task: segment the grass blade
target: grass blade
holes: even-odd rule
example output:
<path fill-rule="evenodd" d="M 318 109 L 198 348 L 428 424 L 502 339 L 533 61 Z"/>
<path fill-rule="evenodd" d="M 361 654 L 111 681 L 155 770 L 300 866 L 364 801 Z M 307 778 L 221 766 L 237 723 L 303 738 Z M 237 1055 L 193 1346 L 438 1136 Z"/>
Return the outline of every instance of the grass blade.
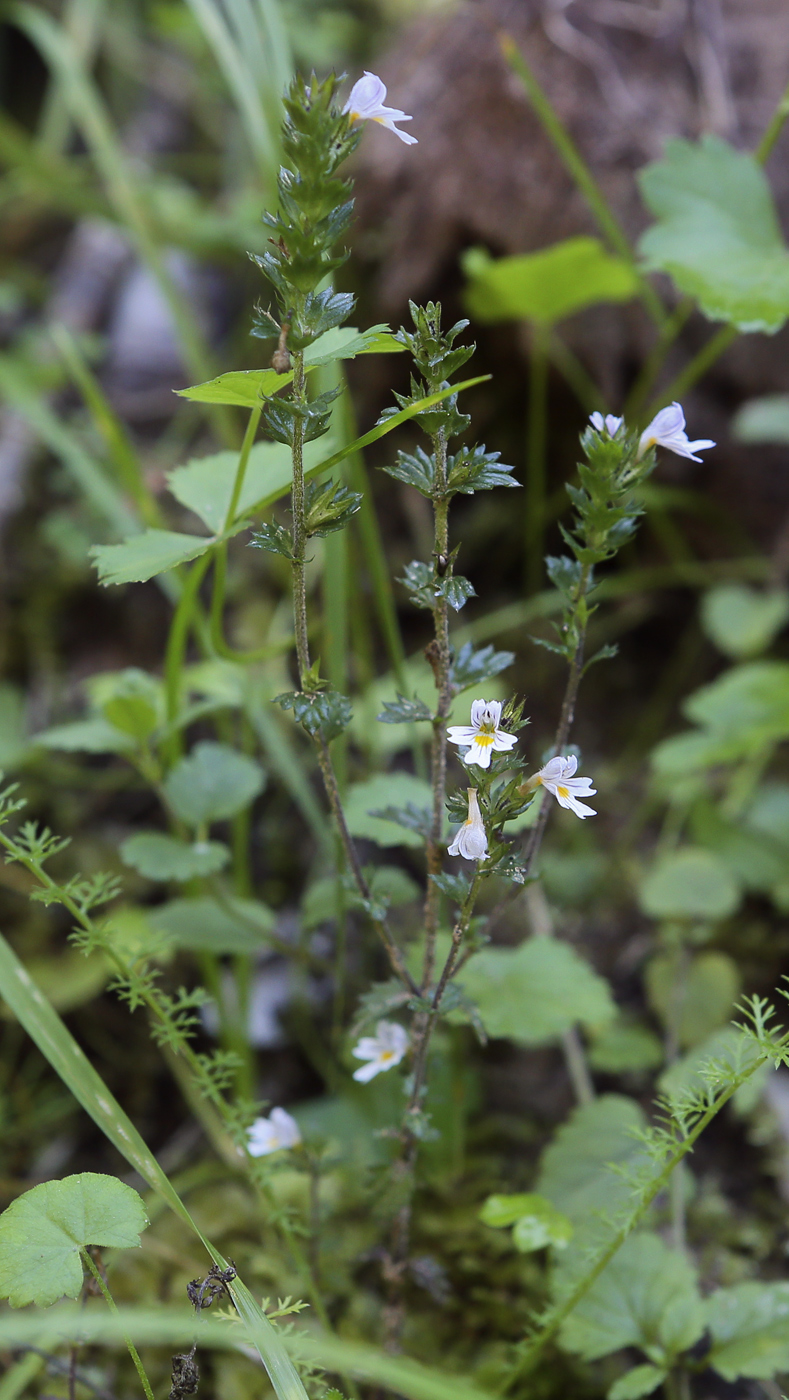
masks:
<path fill-rule="evenodd" d="M 0 934 L 0 984 L 4 1000 L 64 1083 L 113 1145 L 201 1241 L 215 1263 L 226 1269 L 227 1262 L 202 1233 L 143 1139 L 4 938 Z M 243 1282 L 238 1278 L 230 1287 L 239 1314 L 247 1325 L 249 1339 L 255 1346 L 280 1400 L 307 1400 L 306 1393 L 281 1339 Z"/>

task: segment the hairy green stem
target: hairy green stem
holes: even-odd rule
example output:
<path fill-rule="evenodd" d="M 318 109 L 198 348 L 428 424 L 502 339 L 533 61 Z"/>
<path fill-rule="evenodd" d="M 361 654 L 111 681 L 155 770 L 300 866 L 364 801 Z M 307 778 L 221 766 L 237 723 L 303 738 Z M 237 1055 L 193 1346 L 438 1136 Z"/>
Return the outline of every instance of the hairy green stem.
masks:
<path fill-rule="evenodd" d="M 430 775 L 432 794 L 431 826 L 427 844 L 427 884 L 424 908 L 425 953 L 422 974 L 422 991 L 426 992 L 432 980 L 435 960 L 435 946 L 440 906 L 440 891 L 431 876 L 438 874 L 442 868 L 444 853 L 442 838 L 446 792 L 447 744 L 446 723 L 451 709 L 452 695 L 447 599 L 443 596 L 437 596 L 433 607 L 434 639 L 427 652 L 433 671 L 438 695 L 436 709 L 432 721 Z M 434 522 L 434 592 L 445 576 L 449 561 L 447 478 L 447 449 L 446 434 L 442 428 L 432 439 L 435 471 Z"/>
<path fill-rule="evenodd" d="M 305 490 L 303 456 L 305 423 L 303 418 L 297 418 L 294 423 L 292 451 L 293 576 L 294 625 L 300 688 L 305 688 L 307 674 L 310 668 L 306 595 L 305 551 L 306 547 Z M 301 406 L 306 405 L 306 390 L 303 351 L 293 355 L 293 400 Z"/>
<path fill-rule="evenodd" d="M 117 1315 L 118 1310 L 101 1272 L 87 1249 L 81 1247 L 80 1255 L 84 1264 L 92 1275 L 111 1312 Z M 141 1382 L 143 1389 L 148 1400 L 154 1400 L 154 1394 L 141 1360 L 135 1346 L 129 1337 L 125 1337 L 124 1341 Z"/>

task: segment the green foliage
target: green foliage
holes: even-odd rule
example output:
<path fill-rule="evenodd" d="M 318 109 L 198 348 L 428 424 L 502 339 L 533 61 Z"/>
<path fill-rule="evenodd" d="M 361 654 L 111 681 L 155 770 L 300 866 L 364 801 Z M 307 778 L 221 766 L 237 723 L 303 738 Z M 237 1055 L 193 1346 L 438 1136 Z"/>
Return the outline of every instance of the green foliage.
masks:
<path fill-rule="evenodd" d="M 372 813 L 395 808 L 406 809 L 410 806 L 419 812 L 430 809 L 432 796 L 430 787 L 425 781 L 405 772 L 383 774 L 350 786 L 345 804 L 346 821 L 352 835 L 375 841 L 380 847 L 403 845 L 417 847 L 422 846 L 422 837 L 416 829 L 395 822 L 390 818 L 382 818 Z"/>
<path fill-rule="evenodd" d="M 45 747 L 72 752 L 107 753 L 117 753 L 135 748 L 135 740 L 131 734 L 118 728 L 107 719 L 98 717 L 54 726 L 35 735 L 34 742 Z"/>
<path fill-rule="evenodd" d="M 167 776 L 164 783 L 164 791 L 170 805 L 178 818 L 190 826 L 198 827 L 204 824 L 228 819 L 246 808 L 263 790 L 265 779 L 262 769 L 256 761 L 224 744 L 211 741 L 200 741 L 187 756 L 180 760 Z"/>
<path fill-rule="evenodd" d="M 608 253 L 597 238 L 578 236 L 533 253 L 494 259 L 483 249 L 470 249 L 463 255 L 463 269 L 468 280 L 465 296 L 470 315 L 484 323 L 521 319 L 547 326 L 596 304 L 631 300 L 638 292 L 638 279 L 630 264 Z"/>
<path fill-rule="evenodd" d="M 466 992 L 477 1005 L 481 1019 L 489 1036 L 509 1038 L 522 1045 L 537 1045 L 551 1042 L 578 1022 L 592 1026 L 604 1023 L 614 1016 L 614 1008 L 608 986 L 573 949 L 559 940 L 535 936 L 515 948 L 488 948 L 477 954 L 463 971 L 461 979 Z"/>
<path fill-rule="evenodd" d="M 134 535 L 123 543 L 115 545 L 95 545 L 90 552 L 99 573 L 99 581 L 105 586 L 135 582 L 143 582 L 203 555 L 214 541 L 207 538 L 160 529 L 150 528 L 140 534 Z"/>
<path fill-rule="evenodd" d="M 684 847 L 661 858 L 640 884 L 639 902 L 643 912 L 654 918 L 686 920 L 716 920 L 726 918 L 736 911 L 740 900 L 739 888 L 723 861 L 711 851 Z"/>
<path fill-rule="evenodd" d="M 789 394 L 772 394 L 746 401 L 737 411 L 732 419 L 731 428 L 732 435 L 743 443 L 789 443 Z"/>
<path fill-rule="evenodd" d="M 706 1089 L 707 1085 L 756 1064 L 759 1057 L 759 1048 L 739 1027 L 728 1025 L 700 1041 L 692 1041 L 694 1048 L 665 1069 L 658 1079 L 658 1089 L 669 1099 L 680 1102 Z M 761 1091 L 768 1066 L 764 1065 L 735 1094 L 733 1104 L 738 1111 L 746 1112 L 753 1108 L 755 1099 Z M 704 1006 L 702 1016 L 708 1010 Z"/>
<path fill-rule="evenodd" d="M 459 692 L 473 686 L 477 686 L 508 668 L 515 659 L 514 653 L 507 651 L 498 651 L 491 645 L 475 650 L 472 643 L 468 642 L 461 646 L 452 659 L 450 672 L 452 683 Z"/>
<path fill-rule="evenodd" d="M 561 1249 L 566 1247 L 573 1234 L 573 1227 L 568 1218 L 556 1210 L 549 1201 L 535 1193 L 488 1197 L 480 1213 L 480 1221 L 491 1227 L 513 1226 L 513 1243 L 520 1252 L 527 1253 L 550 1246 Z"/>
<path fill-rule="evenodd" d="M 684 1048 L 697 1045 L 730 1019 L 740 988 L 740 978 L 736 963 L 724 953 L 703 952 L 686 963 L 680 951 L 657 954 L 646 967 L 645 982 L 649 1004 L 660 1016 L 667 1027 L 674 1028 L 680 1045 Z"/>
<path fill-rule="evenodd" d="M 195 459 L 168 473 L 168 486 L 175 499 L 192 511 L 200 518 L 212 534 L 219 534 L 223 529 L 232 498 L 238 466 L 238 453 L 226 451 Z M 262 441 L 254 444 L 251 450 L 237 505 L 237 518 L 261 513 L 288 493 L 292 479 L 292 465 L 288 449 L 282 443 Z M 320 469 L 327 443 L 305 446 L 304 457 L 305 476 L 310 477 Z"/>
<path fill-rule="evenodd" d="M 641 1400 L 641 1397 L 651 1394 L 665 1381 L 667 1373 L 663 1368 L 647 1363 L 635 1367 L 620 1377 L 608 1391 L 607 1400 Z"/>
<path fill-rule="evenodd" d="M 658 1038 L 647 1026 L 622 1019 L 613 1022 L 594 1032 L 588 1053 L 589 1064 L 593 1069 L 610 1074 L 619 1074 L 629 1072 L 642 1072 L 654 1069 L 662 1064 L 664 1056 L 663 1046 Z"/>
<path fill-rule="evenodd" d="M 384 702 L 384 711 L 376 717 L 381 722 L 389 724 L 402 723 L 410 723 L 432 719 L 432 713 L 429 707 L 422 701 L 415 697 L 411 701 L 398 693 L 396 702 Z"/>
<path fill-rule="evenodd" d="M 652 761 L 657 773 L 667 778 L 754 756 L 789 735 L 789 663 L 774 661 L 759 661 L 734 667 L 690 696 L 683 704 L 683 713 L 699 727 L 695 730 L 663 741 L 653 752 Z"/>
<path fill-rule="evenodd" d="M 647 167 L 638 177 L 646 204 L 659 221 L 642 236 L 640 247 L 648 268 L 669 273 L 681 292 L 694 298 L 709 319 L 726 321 L 741 331 L 777 332 L 789 316 L 789 259 L 767 179 L 757 160 L 748 153 L 736 151 L 717 136 L 707 135 L 697 144 L 678 139 L 668 141 L 663 159 Z"/>
<path fill-rule="evenodd" d="M 320 483 L 309 482 L 307 486 L 305 507 L 306 515 L 306 532 L 308 537 L 316 536 L 321 537 L 344 528 L 358 511 L 362 503 L 362 495 L 349 489 L 340 481 L 330 479 Z"/>
<path fill-rule="evenodd" d="M 560 1331 L 562 1345 L 590 1361 L 632 1345 L 644 1352 L 650 1361 L 667 1370 L 676 1356 L 691 1347 L 704 1332 L 704 1307 L 697 1291 L 695 1271 L 683 1255 L 670 1251 L 658 1236 L 644 1233 L 628 1239 L 579 1303 Z"/>
<path fill-rule="evenodd" d="M 352 711 L 351 700 L 335 691 L 325 690 L 312 693 L 296 692 L 284 694 L 276 697 L 275 702 L 286 710 L 292 710 L 296 719 L 312 738 L 321 738 L 327 743 L 340 735 L 350 722 Z"/>
<path fill-rule="evenodd" d="M 267 906 L 258 901 L 229 898 L 220 905 L 214 898 L 204 897 L 176 899 L 157 906 L 149 916 L 151 926 L 165 934 L 177 947 L 192 951 L 209 951 L 219 954 L 256 954 L 269 945 L 267 935 L 273 931 L 275 922 L 274 914 Z"/>
<path fill-rule="evenodd" d="M 761 653 L 770 646 L 789 618 L 789 592 L 783 588 L 760 591 L 743 584 L 720 584 L 705 594 L 702 601 L 701 620 L 705 633 L 721 652 L 735 660 L 744 659 Z"/>
<path fill-rule="evenodd" d="M 187 881 L 196 877 L 209 875 L 223 869 L 230 857 L 230 852 L 224 844 L 214 841 L 197 841 L 190 844 L 171 836 L 156 832 L 141 832 L 127 838 L 120 847 L 120 854 L 123 861 L 151 880 L 158 881 L 174 880 Z"/>
<path fill-rule="evenodd" d="M 606 1222 L 622 1210 L 630 1198 L 631 1189 L 627 1179 L 646 1159 L 645 1149 L 638 1137 L 645 1127 L 645 1117 L 636 1100 L 621 1095 L 605 1094 L 573 1111 L 544 1152 L 535 1189 L 572 1221 L 582 1242 L 610 1232 Z"/>
<path fill-rule="evenodd" d="M 161 694 L 159 685 L 144 672 L 136 668 L 128 668 L 113 679 L 111 693 L 102 706 L 103 717 L 113 726 L 139 743 L 149 739 L 162 720 Z"/>
<path fill-rule="evenodd" d="M 82 1288 L 83 1270 L 79 1251 L 90 1245 L 115 1248 L 139 1247 L 141 1232 L 149 1223 L 141 1198 L 133 1189 L 113 1177 L 92 1173 L 84 1173 L 40 1184 L 17 1198 L 0 1216 L 0 1297 L 8 1298 L 12 1307 L 22 1307 L 32 1303 L 47 1307 L 63 1296 L 76 1298 Z"/>
<path fill-rule="evenodd" d="M 744 1282 L 734 1287 L 717 1289 L 704 1303 L 705 1322 L 713 1339 L 708 1362 L 727 1382 L 741 1377 L 768 1379 L 789 1369 L 789 1284 L 781 1282 L 773 1283 Z"/>

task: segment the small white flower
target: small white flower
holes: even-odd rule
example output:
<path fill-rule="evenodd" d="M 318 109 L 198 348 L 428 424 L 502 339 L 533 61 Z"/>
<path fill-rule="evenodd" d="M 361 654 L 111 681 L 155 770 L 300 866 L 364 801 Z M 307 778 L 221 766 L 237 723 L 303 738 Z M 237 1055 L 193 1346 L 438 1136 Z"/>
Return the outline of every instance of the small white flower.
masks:
<path fill-rule="evenodd" d="M 562 807 L 570 810 L 582 819 L 589 815 L 597 815 L 596 811 L 579 800 L 580 797 L 586 797 L 596 794 L 591 778 L 574 776 L 577 766 L 577 758 L 573 755 L 566 757 L 554 756 L 530 781 L 536 786 L 544 786 L 556 799 Z"/>
<path fill-rule="evenodd" d="M 377 1024 L 375 1037 L 362 1037 L 352 1052 L 355 1058 L 369 1061 L 353 1073 L 354 1080 L 364 1083 L 368 1082 L 377 1075 L 397 1065 L 403 1058 L 409 1046 L 409 1037 L 405 1029 L 398 1023 L 381 1020 Z"/>
<path fill-rule="evenodd" d="M 681 406 L 677 401 L 660 410 L 641 435 L 637 453 L 637 460 L 651 447 L 657 445 L 696 462 L 702 462 L 702 458 L 693 454 L 698 451 L 710 448 L 716 445 L 713 440 L 701 440 L 689 441 L 685 429 L 685 417 Z"/>
<path fill-rule="evenodd" d="M 593 427 L 600 433 L 605 430 L 610 437 L 614 437 L 622 425 L 624 421 L 623 417 L 619 417 L 609 414 L 604 417 L 600 412 L 596 411 L 590 415 L 590 421 Z"/>
<path fill-rule="evenodd" d="M 257 1157 L 299 1145 L 302 1139 L 298 1125 L 292 1116 L 283 1109 L 275 1106 L 268 1117 L 259 1117 L 248 1130 L 248 1150 L 251 1156 Z"/>
<path fill-rule="evenodd" d="M 364 76 L 355 83 L 343 109 L 343 114 L 349 114 L 353 122 L 364 120 L 372 120 L 386 127 L 407 144 L 417 144 L 417 139 L 408 133 L 399 130 L 395 123 L 399 121 L 411 121 L 412 117 L 399 110 L 384 105 L 387 89 L 379 76 L 365 70 Z"/>
<path fill-rule="evenodd" d="M 480 861 L 488 856 L 486 833 L 479 807 L 476 788 L 468 788 L 467 792 L 468 796 L 468 818 L 460 827 L 448 849 L 449 855 L 462 855 L 466 860 Z"/>
<path fill-rule="evenodd" d="M 517 742 L 516 736 L 504 732 L 499 727 L 502 706 L 501 702 L 496 701 L 486 702 L 483 698 L 473 701 L 471 708 L 471 726 L 452 726 L 447 729 L 448 738 L 453 744 L 470 746 L 469 751 L 462 759 L 467 764 L 476 764 L 484 768 L 489 768 L 491 759 L 491 753 L 495 751 L 505 752 L 511 749 Z"/>

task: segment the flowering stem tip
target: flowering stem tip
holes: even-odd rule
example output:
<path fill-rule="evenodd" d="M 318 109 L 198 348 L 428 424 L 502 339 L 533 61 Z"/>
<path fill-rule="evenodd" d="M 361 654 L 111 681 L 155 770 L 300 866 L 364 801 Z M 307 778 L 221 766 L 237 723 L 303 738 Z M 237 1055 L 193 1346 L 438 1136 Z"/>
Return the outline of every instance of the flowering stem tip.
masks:
<path fill-rule="evenodd" d="M 542 786 L 555 797 L 560 806 L 571 811 L 581 819 L 598 813 L 578 798 L 595 795 L 597 790 L 592 786 L 592 779 L 587 777 L 576 777 L 577 759 L 573 754 L 567 757 L 555 756 L 528 780 L 525 786 L 527 790 Z"/>
<path fill-rule="evenodd" d="M 354 1080 L 364 1083 L 368 1082 L 377 1075 L 397 1065 L 403 1058 L 409 1048 L 409 1035 L 400 1024 L 381 1019 L 377 1024 L 375 1036 L 362 1037 L 351 1053 L 357 1058 L 368 1062 L 354 1072 L 353 1076 Z"/>
<path fill-rule="evenodd" d="M 507 752 L 518 742 L 516 736 L 505 732 L 499 727 L 502 707 L 501 701 L 487 702 L 483 699 L 477 699 L 471 705 L 471 726 L 451 726 L 446 730 L 450 742 L 462 746 L 469 746 L 469 751 L 461 757 L 466 764 L 476 764 L 485 769 L 490 766 L 492 752 Z"/>
<path fill-rule="evenodd" d="M 355 83 L 342 112 L 349 115 L 352 122 L 371 120 L 384 126 L 391 131 L 406 144 L 417 144 L 417 138 L 399 129 L 394 123 L 411 121 L 412 117 L 397 109 L 384 106 L 387 89 L 379 76 L 365 70 L 364 76 Z"/>

